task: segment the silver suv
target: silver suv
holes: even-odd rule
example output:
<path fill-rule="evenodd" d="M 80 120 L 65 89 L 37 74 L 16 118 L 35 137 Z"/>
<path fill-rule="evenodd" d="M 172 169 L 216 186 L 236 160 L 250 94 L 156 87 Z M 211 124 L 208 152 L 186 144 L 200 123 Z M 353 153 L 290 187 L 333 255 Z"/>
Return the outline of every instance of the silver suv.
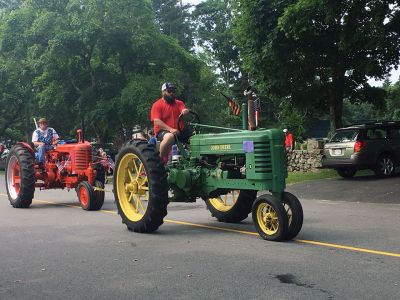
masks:
<path fill-rule="evenodd" d="M 329 142 L 324 145 L 324 154 L 322 163 L 324 168 L 331 168 L 336 169 L 340 176 L 347 178 L 354 176 L 357 170 L 366 169 L 372 169 L 378 177 L 388 177 L 393 175 L 396 167 L 400 165 L 400 122 L 382 122 L 380 123 L 371 123 L 352 126 L 336 130 Z"/>

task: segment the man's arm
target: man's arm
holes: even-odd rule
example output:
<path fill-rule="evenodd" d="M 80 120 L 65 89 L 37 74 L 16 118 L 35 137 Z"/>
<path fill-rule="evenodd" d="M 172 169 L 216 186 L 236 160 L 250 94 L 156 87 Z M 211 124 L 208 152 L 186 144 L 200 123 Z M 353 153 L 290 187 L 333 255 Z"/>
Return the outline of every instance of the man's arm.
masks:
<path fill-rule="evenodd" d="M 32 141 L 35 147 L 39 147 L 40 146 L 45 144 L 43 143 L 38 141 L 38 135 L 36 131 L 34 131 L 32 135 Z"/>
<path fill-rule="evenodd" d="M 154 125 L 156 125 L 160 127 L 162 129 L 170 132 L 174 134 L 179 134 L 179 131 L 178 130 L 173 128 L 169 126 L 161 120 L 159 119 L 154 119 Z"/>
<path fill-rule="evenodd" d="M 55 130 L 53 128 L 53 139 L 52 144 L 55 145 L 57 144 L 59 140 L 59 136 Z"/>

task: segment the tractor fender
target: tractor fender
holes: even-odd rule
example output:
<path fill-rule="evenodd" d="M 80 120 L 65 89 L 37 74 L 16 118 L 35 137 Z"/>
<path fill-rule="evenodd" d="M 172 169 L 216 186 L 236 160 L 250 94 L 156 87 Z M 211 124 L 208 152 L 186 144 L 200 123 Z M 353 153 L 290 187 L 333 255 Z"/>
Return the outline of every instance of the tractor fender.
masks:
<path fill-rule="evenodd" d="M 29 144 L 25 142 L 19 142 L 15 144 L 18 145 L 19 145 L 25 148 L 31 153 L 32 157 L 35 157 L 35 152 Z"/>

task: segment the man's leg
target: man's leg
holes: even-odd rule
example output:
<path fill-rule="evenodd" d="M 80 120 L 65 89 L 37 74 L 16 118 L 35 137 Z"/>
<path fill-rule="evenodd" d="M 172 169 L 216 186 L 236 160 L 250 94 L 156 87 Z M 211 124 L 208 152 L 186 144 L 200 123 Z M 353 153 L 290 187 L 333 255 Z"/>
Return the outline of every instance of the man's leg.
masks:
<path fill-rule="evenodd" d="M 38 162 L 43 164 L 45 162 L 45 158 L 46 146 L 44 145 L 40 145 L 40 147 L 39 145 L 37 149 L 38 155 Z"/>
<path fill-rule="evenodd" d="M 162 158 L 168 156 L 170 150 L 172 146 L 175 142 L 175 138 L 174 134 L 167 132 L 169 133 L 165 133 L 162 140 L 160 144 L 160 155 Z"/>
<path fill-rule="evenodd" d="M 46 151 L 52 150 L 53 148 L 53 146 L 49 145 L 42 145 L 37 148 L 38 156 L 38 162 L 42 164 L 46 163 L 45 162 L 45 155 Z"/>

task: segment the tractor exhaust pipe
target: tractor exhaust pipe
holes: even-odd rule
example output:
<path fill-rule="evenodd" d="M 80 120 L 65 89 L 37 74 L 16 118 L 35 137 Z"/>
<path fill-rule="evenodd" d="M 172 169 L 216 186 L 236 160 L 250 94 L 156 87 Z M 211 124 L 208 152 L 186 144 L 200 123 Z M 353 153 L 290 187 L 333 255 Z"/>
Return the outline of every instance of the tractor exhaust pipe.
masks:
<path fill-rule="evenodd" d="M 257 129 L 255 117 L 254 111 L 255 112 L 254 106 L 253 91 L 251 90 L 251 86 L 250 86 L 244 91 L 244 95 L 247 96 L 247 100 L 248 110 L 250 113 L 248 113 L 248 117 L 249 129 L 252 131 Z"/>

